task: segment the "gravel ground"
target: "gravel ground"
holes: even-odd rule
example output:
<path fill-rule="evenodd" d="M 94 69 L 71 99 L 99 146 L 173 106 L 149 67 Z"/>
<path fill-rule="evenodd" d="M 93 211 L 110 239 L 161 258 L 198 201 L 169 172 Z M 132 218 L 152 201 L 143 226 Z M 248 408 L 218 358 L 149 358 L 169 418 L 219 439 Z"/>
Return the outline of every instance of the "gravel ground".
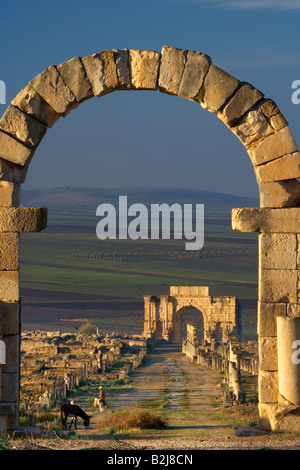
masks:
<path fill-rule="evenodd" d="M 202 441 L 197 440 L 169 439 L 150 440 L 144 439 L 136 439 L 120 440 L 122 439 L 89 440 L 79 439 L 81 440 L 67 441 L 61 440 L 45 441 L 20 440 L 12 442 L 13 450 L 98 450 L 133 450 L 138 452 L 140 450 L 204 450 L 260 450 L 264 449 L 268 450 L 300 450 L 300 438 L 285 438 L 281 435 L 271 435 L 264 436 L 231 438 L 225 440 L 217 439 Z"/>

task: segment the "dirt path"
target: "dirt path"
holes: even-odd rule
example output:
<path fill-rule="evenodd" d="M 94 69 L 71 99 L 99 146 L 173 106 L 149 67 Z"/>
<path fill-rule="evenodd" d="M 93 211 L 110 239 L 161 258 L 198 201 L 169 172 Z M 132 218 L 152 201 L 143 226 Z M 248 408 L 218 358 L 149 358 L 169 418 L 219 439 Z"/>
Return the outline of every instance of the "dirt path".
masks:
<path fill-rule="evenodd" d="M 137 405 L 146 406 L 156 401 L 162 400 L 162 395 L 167 403 L 166 408 L 174 410 L 182 410 L 187 404 L 188 399 L 189 409 L 196 409 L 210 405 L 212 396 L 220 395 L 220 391 L 217 387 L 220 377 L 218 373 L 212 371 L 191 363 L 189 359 L 182 354 L 179 346 L 171 344 L 162 344 L 156 348 L 154 352 L 147 357 L 143 366 L 139 368 L 131 375 L 135 385 L 134 388 L 117 392 L 113 399 L 112 408 L 114 410 L 128 409 Z"/>
<path fill-rule="evenodd" d="M 138 406 L 158 410 L 166 417 L 168 426 L 162 430 L 150 430 L 127 434 L 111 436 L 107 432 L 98 430 L 97 422 L 102 416 L 94 410 L 89 429 L 83 429 L 82 423 L 78 423 L 77 435 L 81 438 L 76 440 L 60 440 L 25 442 L 18 443 L 15 448 L 22 449 L 29 445 L 32 450 L 42 448 L 65 450 L 88 449 L 109 450 L 113 449 L 145 449 L 149 450 L 158 449 L 204 449 L 208 450 L 231 449 L 300 449 L 300 441 L 299 436 L 293 436 L 270 434 L 264 436 L 244 437 L 236 437 L 236 431 L 232 425 L 233 421 L 224 415 L 219 384 L 222 377 L 219 373 L 191 363 L 189 359 L 182 354 L 180 348 L 171 344 L 163 344 L 156 347 L 155 351 L 147 356 L 143 365 L 136 369 L 132 375 L 134 387 L 130 388 L 116 389 L 112 391 L 108 390 L 108 398 L 109 410 L 105 411 L 105 415 Z M 81 398 L 79 394 L 76 398 L 76 403 L 80 405 Z"/>
<path fill-rule="evenodd" d="M 163 430 L 142 431 L 137 434 L 117 436 L 118 445 L 131 446 L 137 449 L 241 449 L 281 448 L 300 449 L 300 437 L 271 434 L 242 438 L 236 436 L 236 430 L 233 426 L 233 420 L 223 415 L 224 409 L 222 405 L 220 384 L 222 380 L 222 374 L 191 362 L 187 357 L 182 354 L 180 346 L 171 344 L 162 344 L 157 346 L 154 352 L 148 355 L 143 365 L 134 371 L 132 378 L 134 382 L 134 388 L 119 390 L 108 398 L 111 413 L 138 406 L 150 409 L 165 401 L 166 405 L 162 412 L 167 418 L 168 427 Z M 82 438 L 89 433 L 91 439 L 95 439 L 95 445 L 99 445 L 99 435 L 93 434 L 95 430 L 95 423 L 90 431 L 82 433 Z M 107 439 L 107 435 L 101 438 Z"/>

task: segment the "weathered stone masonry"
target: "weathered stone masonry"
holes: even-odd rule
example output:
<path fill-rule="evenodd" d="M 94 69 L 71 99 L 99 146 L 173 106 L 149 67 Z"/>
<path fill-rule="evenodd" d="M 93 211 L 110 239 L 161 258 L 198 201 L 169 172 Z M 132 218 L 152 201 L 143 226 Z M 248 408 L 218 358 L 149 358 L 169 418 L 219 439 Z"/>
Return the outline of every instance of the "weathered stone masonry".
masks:
<path fill-rule="evenodd" d="M 187 322 L 187 336 L 182 341 L 182 351 L 191 361 L 220 372 L 224 373 L 222 392 L 224 403 L 243 402 L 247 399 L 249 401 L 242 384 L 242 371 L 250 375 L 257 376 L 258 370 L 258 359 L 255 354 L 250 354 L 246 351 L 243 352 L 243 347 L 237 337 L 230 335 L 226 341 L 218 341 L 212 337 L 209 342 L 204 339 L 200 341 L 197 334 L 197 326 L 192 322 Z"/>
<path fill-rule="evenodd" d="M 144 296 L 144 336 L 148 338 L 162 339 L 181 343 L 182 339 L 181 334 L 182 314 L 187 307 L 193 307 L 199 310 L 199 315 L 202 315 L 204 327 L 204 340 L 209 341 L 213 338 L 227 343 L 230 335 L 234 334 L 241 339 L 242 329 L 240 314 L 240 305 L 237 297 L 219 296 L 210 296 L 208 286 L 171 286 L 169 295 L 153 296 Z"/>
<path fill-rule="evenodd" d="M 54 124 L 85 100 L 119 90 L 158 90 L 194 101 L 217 116 L 243 143 L 253 164 L 260 192 L 260 208 L 233 211 L 233 229 L 245 231 L 258 231 L 260 251 L 259 272 L 258 327 L 260 347 L 259 409 L 261 425 L 268 429 L 286 430 L 299 429 L 300 416 L 299 375 L 297 366 L 290 361 L 292 350 L 288 345 L 298 336 L 298 324 L 300 316 L 298 252 L 300 202 L 300 154 L 286 121 L 275 103 L 249 84 L 240 81 L 214 65 L 208 56 L 200 52 L 163 47 L 162 52 L 134 50 L 110 50 L 83 57 L 77 57 L 57 66 L 52 65 L 30 82 L 11 103 L 0 121 L 0 232 L 0 260 L 1 264 L 0 285 L 1 314 L 0 333 L 6 343 L 8 359 L 0 374 L 0 429 L 15 429 L 18 424 L 19 351 L 19 261 L 18 257 L 19 235 L 22 231 L 43 229 L 46 225 L 44 209 L 19 208 L 20 186 L 25 180 L 28 167 L 42 139 Z M 294 392 L 288 394 L 287 377 Z"/>

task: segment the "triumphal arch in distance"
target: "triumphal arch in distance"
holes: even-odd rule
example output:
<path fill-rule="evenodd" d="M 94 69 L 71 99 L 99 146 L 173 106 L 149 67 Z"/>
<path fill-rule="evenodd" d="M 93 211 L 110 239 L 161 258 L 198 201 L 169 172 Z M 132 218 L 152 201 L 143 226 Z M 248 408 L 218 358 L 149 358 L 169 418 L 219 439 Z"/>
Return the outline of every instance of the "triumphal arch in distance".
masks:
<path fill-rule="evenodd" d="M 52 65 L 30 81 L 11 102 L 0 121 L 0 338 L 6 345 L 6 363 L 0 366 L 0 429 L 14 430 L 18 428 L 19 415 L 20 330 L 19 260 L 19 238 L 21 233 L 40 231 L 47 226 L 47 209 L 20 207 L 20 189 L 34 155 L 47 132 L 61 117 L 65 117 L 85 100 L 121 90 L 154 90 L 188 99 L 198 106 L 212 112 L 244 145 L 253 165 L 260 193 L 260 207 L 236 209 L 232 210 L 232 228 L 242 232 L 259 232 L 258 336 L 259 344 L 259 378 L 258 382 L 259 404 L 259 422 L 261 428 L 278 431 L 300 431 L 300 367 L 298 359 L 294 360 L 295 346 L 300 339 L 300 258 L 299 254 L 300 216 L 300 154 L 287 122 L 275 102 L 253 86 L 232 76 L 213 64 L 209 56 L 201 52 L 164 46 L 161 52 L 150 50 L 108 50 L 83 57 L 76 57 L 58 65 Z"/>
<path fill-rule="evenodd" d="M 209 343 L 214 339 L 225 343 L 229 341 L 229 336 L 234 334 L 240 341 L 242 337 L 241 311 L 240 304 L 237 298 L 233 296 L 209 296 L 209 286 L 170 286 L 170 294 L 160 296 L 148 295 L 144 295 L 144 337 L 170 341 L 177 343 L 181 343 L 182 339 L 182 316 L 185 310 L 190 307 L 194 307 L 198 310 L 199 316 L 203 316 L 203 339 Z"/>

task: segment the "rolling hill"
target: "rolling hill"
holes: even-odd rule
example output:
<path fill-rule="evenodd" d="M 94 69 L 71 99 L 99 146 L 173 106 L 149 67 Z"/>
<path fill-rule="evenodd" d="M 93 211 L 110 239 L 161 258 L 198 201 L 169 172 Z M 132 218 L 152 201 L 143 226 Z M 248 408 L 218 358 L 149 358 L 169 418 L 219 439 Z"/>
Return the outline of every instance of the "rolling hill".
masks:
<path fill-rule="evenodd" d="M 129 204 L 137 202 L 148 206 L 153 203 L 165 203 L 170 205 L 174 203 L 185 204 L 205 204 L 205 216 L 221 216 L 230 217 L 232 208 L 237 207 L 259 207 L 259 202 L 258 198 L 243 197 L 213 192 L 182 188 L 125 188 L 76 188 L 66 187 L 64 188 L 38 189 L 23 189 L 21 195 L 21 204 L 28 207 L 46 207 L 50 209 L 82 209 L 94 211 L 99 204 L 106 203 L 117 205 L 119 195 L 127 195 Z"/>

